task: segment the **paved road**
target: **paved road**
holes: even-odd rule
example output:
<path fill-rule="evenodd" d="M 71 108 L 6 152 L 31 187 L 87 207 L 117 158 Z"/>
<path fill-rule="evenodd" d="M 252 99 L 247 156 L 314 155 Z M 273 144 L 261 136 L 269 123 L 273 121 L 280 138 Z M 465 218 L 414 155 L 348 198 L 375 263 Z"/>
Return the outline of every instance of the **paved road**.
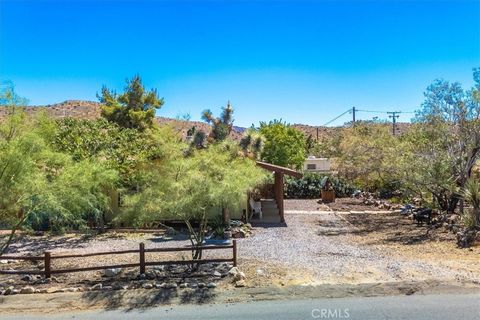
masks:
<path fill-rule="evenodd" d="M 480 294 L 458 294 L 454 295 L 422 295 L 383 297 L 370 297 L 327 299 L 299 300 L 249 302 L 232 304 L 166 306 L 140 311 L 92 311 L 44 316 L 36 315 L 0 316 L 1 319 L 16 319 L 29 320 L 52 319 L 98 320 L 151 319 L 183 319 L 195 320 L 199 319 L 260 320 L 264 319 L 283 320 L 345 319 L 367 320 L 372 319 L 422 319 L 426 320 L 435 319 L 443 319 L 476 320 L 480 319 Z"/>

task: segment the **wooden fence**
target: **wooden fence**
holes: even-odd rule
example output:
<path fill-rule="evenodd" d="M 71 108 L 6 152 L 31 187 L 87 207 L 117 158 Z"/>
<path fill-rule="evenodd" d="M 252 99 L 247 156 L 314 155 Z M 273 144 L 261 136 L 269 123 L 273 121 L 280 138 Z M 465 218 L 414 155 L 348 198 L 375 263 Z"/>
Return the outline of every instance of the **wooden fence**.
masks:
<path fill-rule="evenodd" d="M 43 261 L 44 261 L 44 270 L 0 270 L 0 274 L 36 274 L 43 275 L 47 278 L 50 278 L 52 274 L 59 274 L 76 272 L 100 270 L 114 268 L 120 268 L 139 267 L 141 274 L 144 274 L 147 266 L 166 265 L 170 265 L 175 264 L 179 265 L 202 264 L 209 263 L 232 262 L 235 267 L 237 264 L 237 244 L 235 239 L 230 245 L 212 245 L 197 247 L 178 247 L 158 248 L 146 249 L 144 243 L 139 243 L 139 249 L 117 251 L 99 252 L 80 254 L 53 254 L 47 250 L 43 256 L 34 257 L 28 256 L 0 256 L 0 259 L 5 260 Z M 129 254 L 139 253 L 139 263 L 122 264 L 68 269 L 52 269 L 52 260 L 89 257 L 95 256 Z M 225 249 L 232 249 L 232 258 L 189 260 L 150 261 L 146 261 L 145 257 L 145 253 L 176 252 L 199 250 L 203 251 Z"/>

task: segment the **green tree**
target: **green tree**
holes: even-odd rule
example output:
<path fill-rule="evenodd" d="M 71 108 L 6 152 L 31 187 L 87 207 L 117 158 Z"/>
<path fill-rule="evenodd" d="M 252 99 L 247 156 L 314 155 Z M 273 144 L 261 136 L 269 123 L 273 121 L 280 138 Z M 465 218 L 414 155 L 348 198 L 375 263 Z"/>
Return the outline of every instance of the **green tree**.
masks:
<path fill-rule="evenodd" d="M 384 124 L 363 123 L 355 126 L 356 127 L 343 128 L 341 141 L 338 146 L 338 156 L 333 159 L 339 177 L 371 192 L 382 191 L 392 191 L 391 189 L 396 187 L 396 175 L 399 162 L 397 158 L 399 154 L 397 138 L 391 135 L 389 127 Z"/>
<path fill-rule="evenodd" d="M 108 210 L 109 198 L 106 191 L 114 187 L 117 180 L 117 175 L 115 171 L 106 168 L 100 164 L 86 160 L 79 162 L 74 162 L 69 155 L 52 150 L 51 146 L 48 140 L 48 127 L 52 122 L 44 118 L 35 119 L 27 118 L 23 110 L 19 109 L 11 109 L 15 110 L 0 124 L 0 195 L 0 218 L 5 227 L 10 228 L 11 232 L 0 247 L 0 254 L 5 253 L 17 230 L 26 226 L 26 222 L 33 222 L 39 219 L 46 220 L 51 229 L 61 230 L 65 227 L 80 228 L 86 225 L 87 220 L 99 220 L 104 212 Z"/>
<path fill-rule="evenodd" d="M 259 132 L 264 136 L 265 142 L 261 156 L 262 160 L 274 164 L 282 166 L 293 167 L 297 169 L 301 169 L 305 160 L 306 154 L 306 140 L 303 133 L 291 126 L 279 121 L 275 120 L 268 123 L 262 122 L 260 124 Z"/>
<path fill-rule="evenodd" d="M 118 219 L 140 227 L 147 222 L 170 219 L 182 219 L 189 228 L 191 244 L 196 247 L 203 243 L 207 224 L 211 217 L 219 217 L 222 213 L 222 209 L 237 210 L 245 199 L 246 192 L 253 188 L 266 177 L 264 172 L 252 160 L 238 155 L 239 148 L 230 142 L 225 142 L 218 144 L 212 145 L 205 149 L 195 150 L 188 156 L 179 155 L 173 156 L 167 161 L 153 165 L 149 170 L 152 174 L 151 179 L 140 192 L 130 196 L 126 200 L 127 210 Z M 201 259 L 201 251 L 193 250 L 192 259 Z"/>
<path fill-rule="evenodd" d="M 220 117 L 215 118 L 210 110 L 205 110 L 202 114 L 202 119 L 208 123 L 212 125 L 212 130 L 209 136 L 210 140 L 217 142 L 225 140 L 229 135 L 233 127 L 233 109 L 229 101 L 226 107 L 222 107 L 222 111 Z"/>
<path fill-rule="evenodd" d="M 121 127 L 126 128 L 131 128 L 141 130 L 152 127 L 156 110 L 160 108 L 164 103 L 163 98 L 159 98 L 156 89 L 146 92 L 139 75 L 135 75 L 131 80 L 127 80 L 127 85 L 123 94 L 117 95 L 115 91 L 110 90 L 104 86 L 101 95 L 98 95 L 100 102 L 104 104 L 101 115 L 109 121 L 116 123 Z"/>
<path fill-rule="evenodd" d="M 461 198 L 461 193 L 466 183 L 472 175 L 472 171 L 480 155 L 480 69 L 476 68 L 474 72 L 475 87 L 467 91 L 463 90 L 459 83 L 452 83 L 442 80 L 438 80 L 428 87 L 425 93 L 425 99 L 414 120 L 417 124 L 406 137 L 410 147 L 410 152 L 405 153 L 411 157 L 407 160 L 411 165 L 404 178 L 411 186 L 417 185 L 424 186 L 431 193 L 437 205 L 443 210 L 453 212 Z"/>

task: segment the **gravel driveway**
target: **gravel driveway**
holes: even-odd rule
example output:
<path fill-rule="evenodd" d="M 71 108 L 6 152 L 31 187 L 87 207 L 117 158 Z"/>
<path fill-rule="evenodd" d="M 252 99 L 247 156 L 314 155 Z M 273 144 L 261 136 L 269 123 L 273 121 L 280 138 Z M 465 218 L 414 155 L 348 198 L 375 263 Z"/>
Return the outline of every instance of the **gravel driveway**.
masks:
<path fill-rule="evenodd" d="M 304 213 L 286 213 L 286 219 L 287 227 L 276 227 L 256 228 L 253 237 L 240 240 L 239 250 L 242 257 L 254 258 L 266 262 L 277 262 L 292 268 L 296 268 L 311 272 L 316 283 L 355 283 L 437 279 L 454 280 L 479 280 L 479 276 L 469 272 L 454 270 L 440 266 L 419 261 L 394 257 L 373 248 L 353 243 L 354 239 L 349 234 L 354 227 L 339 215 L 334 212 L 304 211 Z"/>

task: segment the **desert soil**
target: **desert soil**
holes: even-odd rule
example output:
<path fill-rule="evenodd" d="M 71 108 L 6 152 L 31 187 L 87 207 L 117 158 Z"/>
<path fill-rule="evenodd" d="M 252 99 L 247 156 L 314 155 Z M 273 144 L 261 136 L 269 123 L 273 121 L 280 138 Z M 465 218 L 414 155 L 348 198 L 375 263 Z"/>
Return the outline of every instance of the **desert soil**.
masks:
<path fill-rule="evenodd" d="M 285 200 L 286 225 L 272 225 L 254 226 L 252 236 L 238 241 L 239 267 L 247 275 L 247 288 L 234 288 L 227 278 L 219 282 L 216 292 L 222 292 L 229 298 L 246 296 L 269 299 L 285 294 L 291 295 L 292 290 L 303 296 L 316 293 L 318 287 L 331 296 L 339 296 L 351 294 L 409 294 L 438 287 L 480 289 L 480 244 L 468 249 L 458 249 L 455 244 L 454 235 L 444 228 L 434 228 L 413 224 L 411 220 L 393 211 L 379 211 L 354 199 L 338 199 L 335 204 L 320 204 L 315 200 Z M 139 242 L 144 242 L 147 248 L 190 245 L 184 234 L 168 235 L 161 232 L 150 234 L 109 233 L 93 237 L 70 235 L 58 237 L 44 236 L 40 237 L 22 236 L 11 247 L 11 254 L 39 254 L 49 248 L 53 253 L 66 252 L 85 252 L 136 249 Z M 133 262 L 138 260 L 137 255 L 122 255 L 120 256 L 96 257 L 55 261 L 54 268 Z M 96 271 L 57 276 L 59 282 L 45 286 L 70 287 L 89 281 L 103 281 L 102 272 Z M 208 257 L 228 257 L 232 253 L 228 250 L 222 251 L 210 251 Z M 152 259 L 183 258 L 180 256 L 162 254 L 147 256 L 147 260 Z M 0 282 L 17 277 L 1 275 Z M 22 265 L 28 269 L 33 266 Z"/>

